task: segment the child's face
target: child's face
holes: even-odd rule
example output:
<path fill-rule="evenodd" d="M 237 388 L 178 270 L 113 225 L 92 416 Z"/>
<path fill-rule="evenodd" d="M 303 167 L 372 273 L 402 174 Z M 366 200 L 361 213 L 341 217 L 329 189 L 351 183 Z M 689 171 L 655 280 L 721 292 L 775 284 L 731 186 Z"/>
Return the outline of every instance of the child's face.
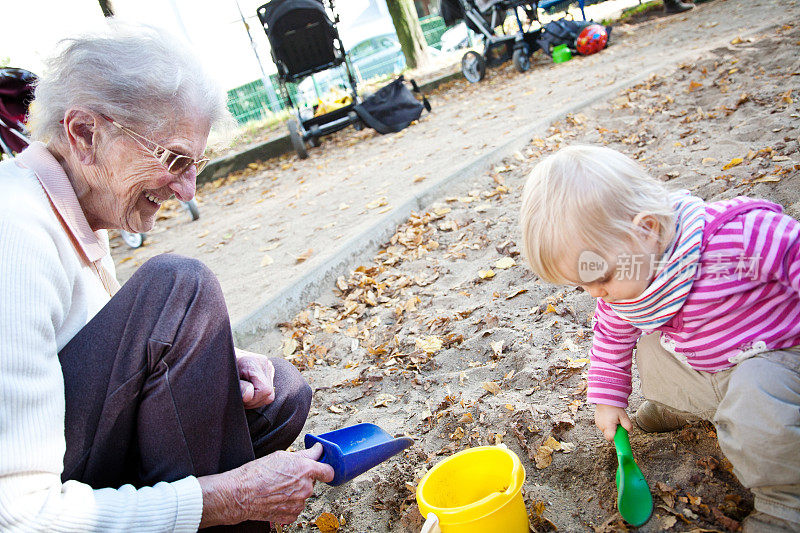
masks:
<path fill-rule="evenodd" d="M 654 277 L 657 269 L 657 264 L 667 245 L 659 241 L 659 229 L 657 219 L 648 215 L 639 221 L 639 216 L 633 223 L 643 228 L 645 237 L 635 243 L 628 240 L 624 251 L 605 257 L 592 252 L 582 252 L 576 263 L 578 267 L 578 279 L 575 283 L 589 293 L 592 297 L 599 298 L 611 303 L 618 301 L 635 299 L 643 293 Z"/>
<path fill-rule="evenodd" d="M 605 301 L 611 303 L 622 300 L 635 299 L 643 293 L 649 284 L 654 274 L 651 260 L 644 254 L 622 254 L 615 260 L 609 260 L 607 269 L 596 280 L 579 282 L 578 285 L 588 292 L 593 298 L 601 298 Z"/>

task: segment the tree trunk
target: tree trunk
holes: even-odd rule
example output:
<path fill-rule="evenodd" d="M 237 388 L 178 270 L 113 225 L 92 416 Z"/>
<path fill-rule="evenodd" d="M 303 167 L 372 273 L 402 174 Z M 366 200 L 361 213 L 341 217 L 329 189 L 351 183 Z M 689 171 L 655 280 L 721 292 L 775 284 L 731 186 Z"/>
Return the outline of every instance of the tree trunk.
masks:
<path fill-rule="evenodd" d="M 412 69 L 423 66 L 429 62 L 426 50 L 427 44 L 416 11 L 413 0 L 386 0 L 387 5 L 408 67 Z"/>
<path fill-rule="evenodd" d="M 98 0 L 101 9 L 103 13 L 104 17 L 112 17 L 115 15 L 112 0 Z"/>

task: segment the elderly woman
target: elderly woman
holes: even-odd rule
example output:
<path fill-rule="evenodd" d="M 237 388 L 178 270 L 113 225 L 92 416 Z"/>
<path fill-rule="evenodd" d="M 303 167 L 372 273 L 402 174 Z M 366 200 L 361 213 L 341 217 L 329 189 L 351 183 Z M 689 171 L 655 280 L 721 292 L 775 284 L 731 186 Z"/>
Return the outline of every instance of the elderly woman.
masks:
<path fill-rule="evenodd" d="M 302 510 L 316 480 L 332 480 L 332 468 L 318 461 L 320 448 L 291 453 L 283 451 L 300 433 L 310 406 L 311 390 L 288 362 L 234 349 L 229 321 L 219 285 L 211 272 L 196 260 L 166 255 L 149 260 L 121 289 L 115 279 L 106 230 L 114 227 L 137 233 L 151 229 L 160 204 L 173 195 L 182 200 L 192 199 L 210 127 L 225 117 L 224 99 L 191 56 L 158 29 L 115 29 L 105 36 L 70 40 L 37 86 L 31 121 L 37 141 L 16 158 L 0 163 L 0 530 L 192 531 L 200 527 L 256 521 L 292 522 Z"/>

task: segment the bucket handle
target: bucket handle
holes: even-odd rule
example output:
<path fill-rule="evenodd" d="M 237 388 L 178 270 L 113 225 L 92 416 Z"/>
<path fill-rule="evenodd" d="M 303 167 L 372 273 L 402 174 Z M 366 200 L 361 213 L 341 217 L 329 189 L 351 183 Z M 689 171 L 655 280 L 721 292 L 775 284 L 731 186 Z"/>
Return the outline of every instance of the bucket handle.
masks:
<path fill-rule="evenodd" d="M 424 524 L 420 533 L 441 533 L 441 530 L 439 526 L 439 520 L 437 516 L 433 513 L 428 513 L 427 518 Z"/>

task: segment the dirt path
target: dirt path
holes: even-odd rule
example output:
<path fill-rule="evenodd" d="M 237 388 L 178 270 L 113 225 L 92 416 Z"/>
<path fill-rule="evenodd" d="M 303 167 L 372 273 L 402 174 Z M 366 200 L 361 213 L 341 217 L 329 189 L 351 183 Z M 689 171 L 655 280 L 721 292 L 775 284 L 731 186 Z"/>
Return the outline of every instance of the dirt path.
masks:
<path fill-rule="evenodd" d="M 716 40 L 728 39 L 761 25 L 797 19 L 798 2 L 775 2 L 771 0 L 718 0 L 702 5 L 688 14 L 657 19 L 637 26 L 616 27 L 611 47 L 599 54 L 555 66 L 541 57 L 525 75 L 516 73 L 511 66 L 490 70 L 484 83 L 471 86 L 461 79 L 431 97 L 435 112 L 400 134 L 382 137 L 370 131 L 356 132 L 348 130 L 327 140 L 305 162 L 288 155 L 229 179 L 229 185 L 207 187 L 198 194 L 202 219 L 190 225 L 188 215 L 167 209 L 158 228 L 149 234 L 148 245 L 133 252 L 115 238 L 113 253 L 122 282 L 146 259 L 167 251 L 196 257 L 207 263 L 220 279 L 234 322 L 244 317 L 288 283 L 314 268 L 347 237 L 369 227 L 387 210 L 422 190 L 428 183 L 514 137 L 525 126 L 571 102 L 577 102 L 664 61 L 671 61 L 682 54 L 695 55 Z"/>
<path fill-rule="evenodd" d="M 530 169 L 542 156 L 569 143 L 602 143 L 633 156 L 672 188 L 687 188 L 708 201 L 745 194 L 780 202 L 796 218 L 800 213 L 800 27 L 777 26 L 751 40 L 729 39 L 727 44 L 652 78 L 552 127 L 488 174 L 455 188 L 427 213 L 410 218 L 372 262 L 341 278 L 331 292 L 285 327 L 284 354 L 302 369 L 316 391 L 306 432 L 319 433 L 359 422 L 376 422 L 391 433 L 411 435 L 417 442 L 407 452 L 340 488 L 321 487 L 292 531 L 316 531 L 310 523 L 325 511 L 342 519 L 341 531 L 364 532 L 419 531 L 422 520 L 413 497 L 416 482 L 436 461 L 466 447 L 504 442 L 521 457 L 526 468 L 525 499 L 536 531 L 612 531 L 625 530 L 615 509 L 614 452 L 593 426 L 593 409 L 585 404 L 587 351 L 591 341 L 592 298 L 579 290 L 544 285 L 522 265 L 516 244 L 520 190 Z M 632 434 L 633 450 L 654 494 L 656 513 L 640 531 L 734 531 L 753 506 L 751 497 L 737 482 L 719 449 L 712 425 L 699 423 L 673 434 Z M 656 38 L 668 43 L 689 21 L 660 20 L 637 30 L 635 39 Z M 751 4 L 730 1 L 701 6 L 692 16 L 702 25 Z M 631 412 L 642 401 L 635 381 Z M 556 72 L 546 68 L 517 82 Z M 561 451 L 543 446 L 556 440 Z M 575 65 L 591 68 L 591 58 Z M 432 118 L 417 128 L 434 127 Z M 614 50 L 620 55 L 629 41 Z"/>

